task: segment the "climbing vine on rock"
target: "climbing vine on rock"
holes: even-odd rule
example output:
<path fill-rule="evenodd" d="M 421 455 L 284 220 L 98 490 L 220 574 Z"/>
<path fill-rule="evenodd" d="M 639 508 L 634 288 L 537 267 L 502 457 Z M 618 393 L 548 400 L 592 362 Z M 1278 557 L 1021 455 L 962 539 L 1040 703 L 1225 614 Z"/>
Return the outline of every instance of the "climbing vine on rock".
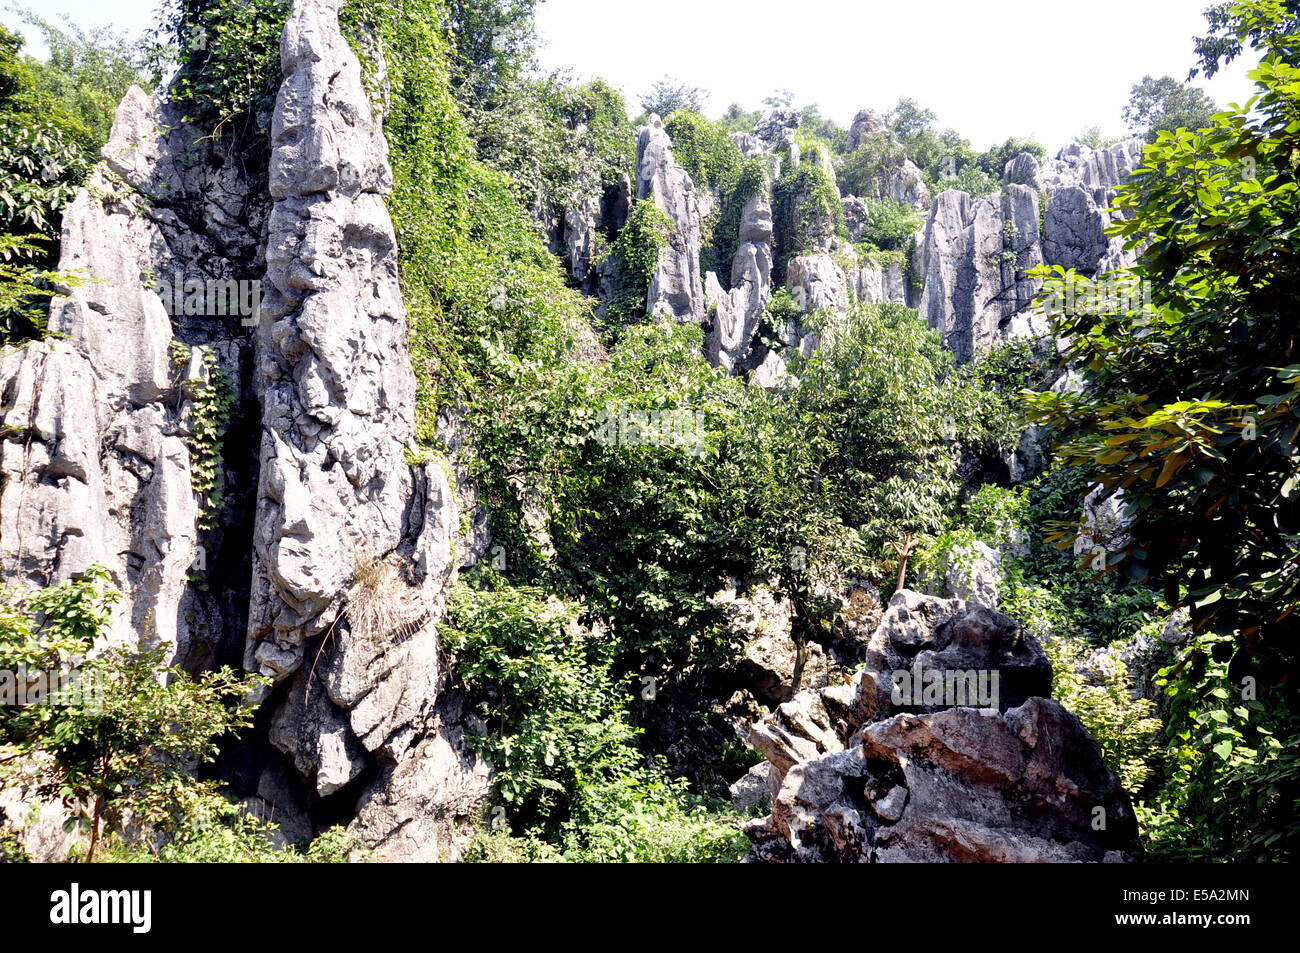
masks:
<path fill-rule="evenodd" d="M 206 531 L 214 528 L 222 504 L 221 490 L 224 436 L 229 423 L 234 391 L 229 377 L 220 367 L 210 347 L 200 347 L 205 374 L 181 382 L 182 389 L 190 401 L 190 432 L 188 442 L 191 455 L 191 484 L 199 505 L 198 529 Z M 184 343 L 172 341 L 172 359 L 182 374 L 190 362 L 190 350 Z"/>
<path fill-rule="evenodd" d="M 674 227 L 673 219 L 649 200 L 635 203 L 624 227 L 602 254 L 612 257 L 615 265 L 618 289 L 608 306 L 608 323 L 613 330 L 643 317 L 650 282 L 657 264 L 660 251 L 669 243 Z"/>

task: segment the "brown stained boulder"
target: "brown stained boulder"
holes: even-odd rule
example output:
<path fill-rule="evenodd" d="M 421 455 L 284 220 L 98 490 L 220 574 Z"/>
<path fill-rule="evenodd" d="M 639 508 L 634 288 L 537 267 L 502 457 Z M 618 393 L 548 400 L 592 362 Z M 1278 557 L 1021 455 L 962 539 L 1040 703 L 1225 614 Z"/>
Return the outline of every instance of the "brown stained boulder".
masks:
<path fill-rule="evenodd" d="M 1136 820 L 1127 796 L 1079 719 L 1050 699 L 1052 668 L 1036 639 L 1010 618 L 985 607 L 904 591 L 895 594 L 869 646 L 867 668 L 845 683 L 800 693 L 751 730 L 748 742 L 767 758 L 779 783 L 771 814 L 745 825 L 753 846 L 749 862 L 1091 862 L 1124 859 L 1136 836 Z M 1000 678 L 998 705 L 896 704 L 893 695 L 895 671 L 919 670 L 947 673 L 976 669 L 998 671 Z"/>
<path fill-rule="evenodd" d="M 769 816 L 745 827 L 754 844 L 748 862 L 1097 862 L 1122 856 L 1136 838 L 1136 821 L 1126 794 L 1102 761 L 1100 749 L 1075 717 L 1056 702 L 1038 697 L 1005 714 L 989 715 L 967 708 L 917 715 L 903 714 L 868 727 L 853 748 L 789 765 Z"/>

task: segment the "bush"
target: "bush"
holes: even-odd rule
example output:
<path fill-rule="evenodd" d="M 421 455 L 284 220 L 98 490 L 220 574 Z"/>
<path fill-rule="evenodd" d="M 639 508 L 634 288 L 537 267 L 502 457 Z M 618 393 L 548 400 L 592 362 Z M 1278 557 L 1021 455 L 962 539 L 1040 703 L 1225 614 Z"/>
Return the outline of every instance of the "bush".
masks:
<path fill-rule="evenodd" d="M 470 862 L 670 863 L 726 863 L 739 861 L 750 847 L 735 818 L 726 816 L 688 793 L 684 781 L 664 779 L 658 771 L 642 770 L 621 775 L 592 787 L 584 814 L 565 824 L 557 847 L 534 833 L 514 837 L 502 831 L 477 831 L 465 858 Z"/>
<path fill-rule="evenodd" d="M 1169 708 L 1166 760 L 1168 766 L 1154 799 L 1137 807 L 1146 852 L 1165 861 L 1227 860 L 1248 862 L 1293 860 L 1300 845 L 1300 720 L 1294 690 L 1262 683 L 1230 663 L 1236 635 L 1200 634 L 1176 664 L 1160 671 Z"/>
<path fill-rule="evenodd" d="M 1116 773 L 1125 789 L 1133 796 L 1140 794 L 1155 765 L 1157 750 L 1157 734 L 1161 727 L 1154 702 L 1143 698 L 1134 699 L 1130 693 L 1131 683 L 1122 663 L 1112 656 L 1110 671 L 1103 674 L 1101 685 L 1091 684 L 1075 670 L 1089 656 L 1084 647 L 1067 638 L 1048 638 L 1044 645 L 1053 667 L 1053 697 L 1079 718 L 1100 747 L 1107 766 Z M 1119 648 L 1124 643 L 1116 642 L 1112 647 Z"/>
<path fill-rule="evenodd" d="M 867 216 L 862 241 L 870 245 L 872 250 L 889 251 L 907 251 L 916 231 L 923 222 L 921 215 L 910 207 L 885 199 L 866 198 L 865 202 L 867 207 Z"/>
<path fill-rule="evenodd" d="M 624 718 L 628 689 L 619 691 L 609 675 L 609 647 L 576 625 L 576 610 L 532 587 L 512 587 L 490 576 L 478 579 L 479 589 L 464 581 L 454 586 L 442 632 L 445 646 L 457 655 L 457 673 L 470 690 L 475 712 L 488 728 L 485 734 L 467 736 L 471 746 L 496 766 L 496 790 L 519 830 L 540 822 L 551 829 L 580 810 L 587 788 L 604 775 L 626 768 L 634 755 L 628 745 L 636 733 Z"/>
<path fill-rule="evenodd" d="M 126 821 L 143 827 L 167 826 L 198 784 L 183 766 L 190 761 L 201 763 L 215 759 L 218 738 L 251 724 L 251 713 L 235 703 L 263 682 L 258 678 L 241 679 L 229 668 L 194 678 L 178 668 L 163 667 L 161 650 L 136 654 L 116 646 L 87 658 L 96 639 L 105 634 L 113 604 L 119 597 L 103 567 L 92 567 L 82 579 L 42 590 L 24 592 L 0 591 L 0 670 L 75 671 L 80 689 L 67 688 L 54 704 L 31 703 L 0 708 L 0 760 L 19 763 L 19 784 L 34 786 L 39 797 L 60 799 L 71 812 L 64 828 L 79 826 L 91 834 L 86 859 L 94 860 L 104 820 L 121 831 Z"/>

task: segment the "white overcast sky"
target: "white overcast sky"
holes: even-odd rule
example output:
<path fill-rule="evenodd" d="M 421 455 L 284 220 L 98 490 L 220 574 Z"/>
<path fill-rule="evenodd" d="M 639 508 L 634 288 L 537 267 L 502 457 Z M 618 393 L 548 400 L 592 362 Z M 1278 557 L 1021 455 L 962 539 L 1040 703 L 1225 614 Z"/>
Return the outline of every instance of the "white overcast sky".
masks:
<path fill-rule="evenodd" d="M 752 110 L 776 89 L 790 89 L 797 105 L 820 104 L 823 113 L 845 126 L 862 106 L 884 111 L 904 95 L 917 100 L 982 149 L 1011 135 L 1036 137 L 1053 151 L 1093 124 L 1116 136 L 1124 131 L 1121 114 L 1131 86 L 1145 74 L 1184 77 L 1193 62 L 1192 37 L 1204 33 L 1203 10 L 1211 0 L 768 0 L 542 0 L 538 14 L 542 64 L 549 69 L 570 69 L 578 79 L 601 77 L 624 91 L 635 113 L 638 97 L 666 74 L 710 91 L 709 113 L 717 117 L 733 100 Z M 136 32 L 152 24 L 154 0 L 26 0 L 47 18 L 66 12 L 81 26 L 108 24 Z M 1254 63 L 1240 62 L 1203 85 L 1220 105 L 1246 101 L 1254 87 L 1244 75 Z M 16 18 L 0 6 L 0 21 L 13 25 Z"/>
<path fill-rule="evenodd" d="M 1091 124 L 1118 136 L 1125 130 L 1121 114 L 1132 85 L 1147 74 L 1185 79 L 1193 60 L 1192 37 L 1206 33 L 1202 12 L 1213 0 L 725 0 L 543 0 L 538 16 L 543 62 L 549 68 L 571 68 L 579 78 L 601 77 L 623 90 L 633 102 L 665 73 L 712 92 L 707 112 L 717 117 L 733 100 L 752 110 L 776 89 L 790 89 L 797 105 L 820 104 L 823 113 L 846 127 L 859 108 L 889 109 L 900 97 L 912 97 L 982 149 L 1011 135 L 1036 137 L 1054 151 Z M 1241 63 L 1204 86 L 1221 106 L 1248 99 L 1254 86 L 1244 75 L 1254 63 Z"/>

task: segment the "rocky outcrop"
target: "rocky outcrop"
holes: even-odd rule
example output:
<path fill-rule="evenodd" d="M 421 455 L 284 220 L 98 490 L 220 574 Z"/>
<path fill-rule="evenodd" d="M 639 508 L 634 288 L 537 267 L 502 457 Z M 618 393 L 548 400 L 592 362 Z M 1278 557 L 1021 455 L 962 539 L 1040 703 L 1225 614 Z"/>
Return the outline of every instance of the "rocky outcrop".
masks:
<path fill-rule="evenodd" d="M 1082 502 L 1082 516 L 1083 531 L 1075 541 L 1073 549 L 1076 556 L 1092 554 L 1098 571 L 1103 570 L 1110 557 L 1124 550 L 1131 541 L 1127 529 L 1131 521 L 1127 511 L 1122 490 L 1109 491 L 1098 483 L 1092 487 Z"/>
<path fill-rule="evenodd" d="M 754 847 L 746 861 L 873 863 L 991 862 L 1098 862 L 1124 860 L 1136 837 L 1136 819 L 1117 778 L 1104 766 L 1099 749 L 1077 718 L 1053 701 L 1037 697 L 1014 709 L 991 717 L 968 707 L 922 715 L 903 714 L 867 727 L 852 748 L 804 760 L 788 769 L 769 817 L 745 825 Z"/>
<path fill-rule="evenodd" d="M 771 294 L 773 259 L 772 246 L 773 226 L 770 199 L 765 193 L 750 197 L 742 211 L 738 248 L 732 262 L 731 291 L 725 291 L 712 271 L 706 277 L 706 291 L 711 317 L 706 343 L 706 353 L 710 361 L 731 373 L 754 369 L 759 361 L 757 334 Z"/>
<path fill-rule="evenodd" d="M 701 215 L 696 189 L 689 173 L 674 161 L 670 139 L 659 116 L 653 114 L 638 135 L 636 196 L 638 200 L 650 200 L 673 221 L 668 244 L 660 250 L 658 261 L 650 281 L 646 307 L 647 314 L 670 317 L 702 324 L 706 320 L 707 305 L 700 273 Z"/>
<path fill-rule="evenodd" d="M 851 152 L 856 150 L 869 137 L 887 132 L 887 126 L 884 118 L 871 109 L 862 109 L 855 116 L 850 126 L 847 141 L 847 149 Z"/>
<path fill-rule="evenodd" d="M 1005 165 L 1002 180 L 1004 185 L 1017 184 L 1029 186 L 1039 192 L 1043 191 L 1043 186 L 1039 163 L 1035 156 L 1029 153 L 1022 153 L 1009 160 Z"/>
<path fill-rule="evenodd" d="M 802 125 L 802 110 L 789 107 L 775 107 L 767 112 L 753 128 L 753 136 L 764 143 L 769 150 L 786 141 L 794 131 Z"/>
<path fill-rule="evenodd" d="M 957 599 L 996 610 L 999 606 L 1002 581 L 1002 555 L 982 541 L 975 541 L 968 544 L 955 546 L 941 557 L 939 568 L 942 580 L 944 596 Z"/>
<path fill-rule="evenodd" d="M 1014 335 L 1040 332 L 1043 328 L 1026 314 L 1041 283 L 1026 273 L 1043 262 L 1038 223 L 1038 196 L 1030 187 L 1008 184 L 1000 199 L 973 199 L 964 192 L 949 190 L 937 196 L 927 221 L 919 264 L 925 283 L 919 304 L 920 313 L 940 332 L 947 346 L 964 362 L 972 358 L 977 348 L 989 346 Z"/>
<path fill-rule="evenodd" d="M 1061 150 L 1054 158 L 1043 163 L 1041 167 L 1041 187 L 1048 190 L 1077 185 L 1089 190 L 1098 189 L 1112 190 L 1126 184 L 1130 176 L 1141 164 L 1145 142 L 1140 137 L 1124 141 L 1103 149 L 1094 149 L 1075 143 Z"/>
<path fill-rule="evenodd" d="M 629 177 L 623 176 L 620 181 L 601 188 L 590 186 L 588 192 L 566 209 L 553 230 L 552 248 L 562 259 L 572 281 L 586 294 L 598 299 L 597 316 L 603 317 L 609 301 L 615 292 L 615 267 L 612 258 L 598 256 L 598 246 L 602 236 L 616 233 L 626 223 L 633 197 L 633 187 Z"/>
<path fill-rule="evenodd" d="M 266 219 L 255 174 L 231 158 L 228 145 L 198 139 L 172 107 L 132 86 L 118 107 L 104 162 L 64 211 L 60 269 L 82 279 L 51 302 L 49 330 L 60 337 L 5 351 L 0 363 L 0 541 L 0 570 L 11 585 L 47 586 L 77 577 L 91 564 L 104 564 L 124 598 L 114 609 L 114 638 L 164 650 L 167 661 L 196 666 L 230 658 L 242 643 L 245 605 L 240 585 L 208 588 L 206 580 L 247 578 L 248 459 L 216 468 L 210 499 L 222 498 L 220 511 L 196 498 L 191 443 L 194 386 L 220 373 L 230 389 L 231 432 L 239 433 L 252 396 L 244 386 L 250 353 L 246 323 L 258 308 L 260 267 L 257 233 Z"/>
<path fill-rule="evenodd" d="M 282 42 L 283 85 L 275 108 L 269 177 L 260 144 L 201 139 L 165 101 L 132 88 L 118 108 L 104 163 L 65 212 L 62 269 L 85 277 L 52 303 L 50 329 L 62 337 L 6 351 L 0 361 L 4 445 L 0 452 L 0 533 L 5 581 L 34 586 L 58 584 L 101 562 L 126 596 L 114 611 L 114 638 L 167 649 L 166 658 L 192 668 L 240 660 L 273 680 L 263 737 L 232 782 L 249 808 L 279 823 L 285 842 L 314 833 L 313 812 L 323 799 L 364 800 L 353 831 L 389 859 L 424 860 L 457 856 L 456 831 L 488 792 L 490 767 L 468 754 L 434 630 L 456 562 L 450 540 L 460 520 L 446 472 L 439 465 L 408 466 L 404 460 L 414 432 L 414 392 L 392 226 L 383 202 L 390 184 L 385 142 L 362 89 L 359 64 L 338 32 L 335 0 L 297 0 Z M 221 374 L 231 402 L 226 462 L 191 459 L 195 407 L 195 385 Z M 486 542 L 475 518 L 461 550 L 471 560 Z M 200 498 L 195 473 L 208 471 L 217 479 Z"/>
<path fill-rule="evenodd" d="M 480 773 L 453 730 L 439 719 L 437 704 L 444 678 L 436 630 L 455 565 L 450 542 L 459 517 L 446 472 L 438 464 L 408 465 L 404 457 L 413 440 L 415 382 L 406 348 L 405 311 L 398 278 L 395 235 L 383 198 L 391 187 L 386 144 L 362 88 L 360 65 L 338 31 L 336 0 L 298 0 L 284 31 L 281 56 L 283 76 L 273 123 L 269 189 L 273 201 L 267 255 L 267 294 L 256 336 L 256 385 L 263 407 L 253 571 L 245 665 L 279 682 L 302 670 L 309 647 L 315 651 L 307 679 L 298 678 L 280 705 L 281 730 L 272 737 L 321 795 L 337 790 L 359 773 L 362 750 L 389 767 L 364 795 L 365 803 L 387 805 L 355 823 L 368 845 L 386 846 L 415 819 L 439 816 L 433 786 L 414 799 L 409 786 L 442 778 L 458 800 L 466 783 L 443 775 L 475 777 Z M 390 859 L 438 859 L 437 837 L 388 849 Z"/>
<path fill-rule="evenodd" d="M 796 302 L 806 314 L 827 308 L 837 311 L 846 311 L 850 303 L 849 279 L 830 254 L 823 252 L 796 256 L 788 262 L 786 276 L 786 286 L 792 293 Z"/>
<path fill-rule="evenodd" d="M 1122 240 L 1105 234 L 1117 213 L 1110 209 L 1117 188 L 1126 183 L 1141 161 L 1143 141 L 1131 140 L 1100 151 L 1073 144 L 1042 164 L 1026 152 L 1005 164 L 1002 196 L 976 200 L 964 193 L 948 191 L 935 199 L 914 261 L 924 283 L 919 309 L 962 361 L 969 360 L 977 350 L 1019 336 L 1040 336 L 1047 331 L 1044 320 L 1032 311 L 1033 298 L 1041 285 L 1025 273 L 1038 264 L 1059 265 L 1089 276 L 1131 266 L 1136 251 L 1124 249 Z M 1043 202 L 1041 235 L 1039 225 L 1039 201 Z"/>
<path fill-rule="evenodd" d="M 911 301 L 910 287 L 903 265 L 896 261 L 889 261 L 883 265 L 870 261 L 862 261 L 855 270 L 853 288 L 855 299 L 866 304 L 889 303 L 906 305 Z"/>
<path fill-rule="evenodd" d="M 1053 673 L 1041 646 L 1013 620 L 989 609 L 904 591 L 896 593 L 868 649 L 866 668 L 847 684 L 798 694 L 750 732 L 750 743 L 766 757 L 779 781 L 771 814 L 745 826 L 754 846 L 747 860 L 787 862 L 1094 861 L 1122 859 L 1136 837 L 1136 821 L 1127 797 L 1079 720 L 1047 696 Z"/>

